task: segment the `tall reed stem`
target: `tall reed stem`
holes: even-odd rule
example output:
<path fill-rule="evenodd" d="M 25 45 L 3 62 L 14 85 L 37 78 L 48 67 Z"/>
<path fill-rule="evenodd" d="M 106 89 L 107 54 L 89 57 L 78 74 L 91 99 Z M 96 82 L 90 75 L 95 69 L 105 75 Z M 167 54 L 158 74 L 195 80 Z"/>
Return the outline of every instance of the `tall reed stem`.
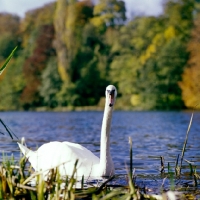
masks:
<path fill-rule="evenodd" d="M 181 159 L 180 168 L 180 172 L 181 174 L 182 163 L 185 151 L 188 139 L 188 135 L 192 124 L 193 117 L 193 113 L 192 113 L 188 127 L 185 140 L 182 151 Z"/>

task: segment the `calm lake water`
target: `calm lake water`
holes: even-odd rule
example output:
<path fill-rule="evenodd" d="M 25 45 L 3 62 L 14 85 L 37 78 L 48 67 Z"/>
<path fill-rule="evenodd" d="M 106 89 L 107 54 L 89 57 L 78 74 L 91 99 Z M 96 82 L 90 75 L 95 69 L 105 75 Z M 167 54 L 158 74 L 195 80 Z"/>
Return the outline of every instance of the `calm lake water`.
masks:
<path fill-rule="evenodd" d="M 151 187 L 158 185 L 164 179 L 160 172 L 160 156 L 164 156 L 166 171 L 168 162 L 173 167 L 176 161 L 177 155 L 181 153 L 187 129 L 192 112 L 136 112 L 114 111 L 113 115 L 111 137 L 111 153 L 115 164 L 116 172 L 121 177 L 120 182 L 126 182 L 127 166 L 129 163 L 129 147 L 128 138 L 131 137 L 133 141 L 133 165 L 139 184 L 151 185 Z M 49 141 L 68 141 L 81 144 L 86 147 L 99 156 L 99 144 L 101 127 L 103 112 L 97 111 L 82 112 L 0 112 L 0 117 L 19 138 L 26 137 L 26 142 L 28 147 L 35 148 Z M 194 163 L 197 167 L 197 173 L 200 167 L 200 112 L 195 112 L 188 140 L 187 147 L 184 158 Z M 17 144 L 9 139 L 9 136 L 0 135 L 0 150 L 8 153 L 12 152 L 17 160 L 20 154 Z M 183 162 L 184 168 L 183 173 L 189 172 L 189 168 L 187 163 Z M 0 125 L 0 132 L 6 132 L 2 125 Z"/>

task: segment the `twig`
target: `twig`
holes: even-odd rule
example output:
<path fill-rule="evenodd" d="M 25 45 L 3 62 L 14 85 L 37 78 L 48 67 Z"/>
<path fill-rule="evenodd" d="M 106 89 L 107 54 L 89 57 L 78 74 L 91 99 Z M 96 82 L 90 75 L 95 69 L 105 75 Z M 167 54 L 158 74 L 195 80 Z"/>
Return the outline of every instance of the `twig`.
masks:
<path fill-rule="evenodd" d="M 106 184 L 112 180 L 115 176 L 114 175 L 110 177 L 109 178 L 109 179 L 102 183 L 102 185 L 98 188 L 99 189 L 95 192 L 98 193 L 103 189 L 103 186 L 104 188 Z"/>
<path fill-rule="evenodd" d="M 28 186 L 18 183 L 15 182 L 15 177 L 12 177 L 12 182 L 13 186 L 20 188 L 26 189 L 34 191 L 36 191 L 36 188 L 35 188 Z"/>
<path fill-rule="evenodd" d="M 160 156 L 161 162 L 161 168 L 160 172 L 163 173 L 164 171 L 164 157 L 162 156 Z"/>
<path fill-rule="evenodd" d="M 9 131 L 9 127 L 4 123 L 2 119 L 0 119 L 0 121 L 10 136 L 12 140 L 13 139 L 13 135 L 18 139 L 19 139 L 10 129 Z"/>

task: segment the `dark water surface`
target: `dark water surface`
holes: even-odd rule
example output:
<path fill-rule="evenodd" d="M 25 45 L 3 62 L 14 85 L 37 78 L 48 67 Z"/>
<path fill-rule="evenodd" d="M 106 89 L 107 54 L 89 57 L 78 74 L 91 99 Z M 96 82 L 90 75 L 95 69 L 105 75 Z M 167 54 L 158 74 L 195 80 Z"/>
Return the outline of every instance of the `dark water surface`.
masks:
<path fill-rule="evenodd" d="M 121 182 L 126 182 L 125 174 L 127 174 L 126 166 L 129 164 L 129 147 L 128 138 L 131 137 L 133 141 L 133 166 L 139 182 L 156 187 L 164 179 L 159 170 L 160 168 L 160 156 L 164 156 L 166 171 L 168 162 L 169 162 L 173 169 L 178 154 L 181 154 L 182 149 L 187 129 L 191 116 L 191 112 L 136 112 L 114 111 L 113 115 L 111 137 L 111 152 L 116 170 L 116 174 L 121 175 Z M 81 144 L 86 147 L 99 156 L 99 144 L 101 127 L 103 112 L 95 111 L 83 112 L 0 112 L 0 117 L 19 138 L 25 137 L 27 146 L 34 148 L 50 141 L 68 141 Z M 200 112 L 195 112 L 184 158 L 195 163 L 192 163 L 197 166 L 197 173 L 200 167 Z M 8 136 L 0 136 L 0 150 L 6 152 L 14 152 L 15 158 L 19 158 L 20 153 L 16 142 L 12 142 Z M 185 161 L 183 162 L 184 168 L 182 172 L 184 174 L 190 171 L 188 165 Z M 0 125 L 0 132 L 6 132 L 2 125 Z"/>

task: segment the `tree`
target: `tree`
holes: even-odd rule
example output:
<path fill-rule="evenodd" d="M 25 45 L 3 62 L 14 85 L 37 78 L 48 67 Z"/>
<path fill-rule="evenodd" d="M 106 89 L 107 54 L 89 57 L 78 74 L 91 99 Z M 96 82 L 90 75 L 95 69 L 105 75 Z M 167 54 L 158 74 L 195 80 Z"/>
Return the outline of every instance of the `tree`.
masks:
<path fill-rule="evenodd" d="M 0 13 L 0 65 L 2 64 L 16 46 L 18 46 L 18 47 L 13 56 L 13 58 L 9 64 L 9 67 L 5 70 L 3 74 L 0 78 L 0 109 L 2 110 L 6 110 L 19 109 L 20 107 L 19 100 L 20 93 L 24 85 L 23 84 L 23 77 L 21 73 L 22 69 L 21 65 L 22 63 L 16 58 L 19 56 L 21 48 L 21 44 L 20 25 L 20 19 L 18 16 L 5 13 Z"/>
<path fill-rule="evenodd" d="M 47 61 L 50 56 L 55 55 L 55 52 L 52 46 L 52 43 L 54 35 L 54 29 L 52 25 L 45 25 L 41 27 L 40 26 L 38 36 L 35 42 L 35 48 L 31 56 L 27 59 L 26 60 L 23 67 L 24 74 L 26 81 L 26 86 L 23 91 L 21 95 L 21 102 L 25 109 L 29 109 L 31 107 L 40 106 L 41 96 L 40 98 L 39 91 L 38 91 L 41 84 L 41 74 L 44 69 L 45 69 Z"/>
<path fill-rule="evenodd" d="M 181 75 L 186 64 L 188 57 L 188 53 L 186 50 L 186 44 L 183 43 L 180 38 L 176 37 L 168 42 L 166 44 L 162 49 L 159 56 L 157 60 L 157 66 L 158 70 L 156 71 L 158 83 L 157 87 L 159 97 L 157 100 L 157 104 L 155 107 L 159 109 L 181 109 L 185 106 L 184 105 L 181 99 L 181 91 L 178 85 L 178 83 L 181 79 Z"/>
<path fill-rule="evenodd" d="M 188 40 L 188 38 L 190 35 L 190 31 L 193 25 L 193 16 L 195 8 L 195 1 L 193 0 L 176 0 L 178 1 L 173 0 L 169 0 L 165 3 L 164 8 L 164 14 L 167 19 L 167 22 L 169 26 L 173 26 L 177 30 L 178 34 L 182 35 L 182 39 Z"/>
<path fill-rule="evenodd" d="M 54 46 L 56 50 L 58 61 L 58 71 L 62 80 L 65 81 L 69 80 L 69 75 L 68 70 L 69 72 L 69 67 L 67 63 L 67 48 L 65 44 L 65 27 L 66 19 L 67 5 L 67 1 L 65 0 L 58 0 L 56 4 L 56 8 L 54 18 L 55 36 L 54 42 Z"/>
<path fill-rule="evenodd" d="M 22 69 L 23 63 L 24 60 L 20 58 L 20 53 L 18 53 L 19 55 L 19 57 L 15 58 L 13 57 L 12 59 L 9 63 L 9 67 L 6 68 L 3 74 L 3 78 L 0 82 L 0 110 L 19 110 L 21 109 L 20 96 L 23 89 L 25 85 L 25 83 Z"/>
<path fill-rule="evenodd" d="M 21 21 L 20 26 L 21 30 L 20 31 L 23 37 L 23 47 L 26 48 L 30 48 L 30 46 L 29 46 L 31 41 L 34 41 L 33 38 L 29 38 L 33 36 L 33 32 L 36 32 L 38 28 L 44 25 L 48 25 L 53 24 L 53 19 L 55 8 L 55 3 L 50 3 L 40 8 L 28 11 L 29 12 L 26 12 L 25 18 Z M 34 43 L 30 45 L 33 46 L 34 44 Z"/>
<path fill-rule="evenodd" d="M 74 0 L 70 1 L 63 0 L 59 0 L 57 3 L 55 15 L 54 20 L 55 32 L 56 37 L 54 43 L 56 50 L 58 58 L 58 70 L 61 77 L 63 81 L 66 81 L 69 85 L 72 80 L 72 64 L 76 56 L 81 45 L 82 39 L 81 33 L 83 28 L 88 21 L 92 16 L 92 12 L 93 6 L 91 2 L 89 1 L 78 2 Z"/>
<path fill-rule="evenodd" d="M 0 13 L 0 31 L 1 35 L 3 33 L 9 33 L 18 34 L 19 32 L 20 18 L 16 15 L 14 15 L 6 13 Z"/>
<path fill-rule="evenodd" d="M 118 87 L 119 92 L 121 95 L 122 109 L 124 104 L 129 108 L 133 106 L 134 108 L 141 109 L 149 109 L 156 105 L 154 104 L 152 107 L 152 103 L 145 101 L 153 98 L 148 98 L 152 93 L 152 89 L 150 90 L 151 83 L 156 81 L 156 76 L 154 75 L 152 81 L 152 76 L 155 70 L 154 65 L 150 65 L 155 58 L 155 49 L 157 52 L 157 43 L 160 43 L 160 37 L 156 37 L 162 30 L 160 21 L 154 17 L 138 17 L 129 22 L 126 26 L 122 26 L 119 31 L 116 35 L 112 34 L 112 37 L 114 41 L 111 50 L 113 57 L 110 67 L 111 69 L 110 74 L 111 78 L 115 83 Z M 155 36 L 157 39 L 154 39 Z"/>
<path fill-rule="evenodd" d="M 123 0 L 100 0 L 98 4 L 95 5 L 94 10 L 94 16 L 91 20 L 91 21 L 94 25 L 94 26 L 98 27 L 99 30 L 104 32 L 105 31 L 107 27 L 115 27 L 121 25 L 123 25 L 126 19 L 126 13 L 125 4 Z"/>
<path fill-rule="evenodd" d="M 18 16 L 5 13 L 0 13 L 0 62 L 5 60 L 9 55 L 12 50 L 17 46 L 20 46 L 20 41 L 21 39 L 19 34 L 20 26 L 20 19 Z M 17 48 L 20 49 L 20 48 L 21 47 Z"/>
<path fill-rule="evenodd" d="M 59 75 L 57 65 L 57 60 L 55 56 L 52 56 L 48 61 L 46 68 L 42 71 L 41 78 L 41 85 L 39 88 L 39 94 L 43 99 L 43 105 L 48 107 L 53 108 L 59 105 L 56 94 L 57 94 L 61 87 L 62 82 Z"/>
<path fill-rule="evenodd" d="M 0 35 L 0 61 L 2 61 L 6 59 L 9 55 L 10 53 L 19 43 L 17 39 L 17 38 L 14 37 L 12 33 L 4 33 Z"/>
<path fill-rule="evenodd" d="M 191 39 L 188 44 L 188 51 L 190 52 L 190 56 L 187 64 L 187 68 L 185 68 L 183 73 L 182 76 L 182 81 L 179 82 L 180 87 L 182 91 L 182 98 L 186 106 L 186 107 L 190 108 L 199 109 L 200 107 L 200 82 L 199 84 L 200 76 L 200 59 L 199 52 L 200 46 L 199 42 L 200 38 L 200 15 L 198 15 L 195 21 L 194 27 L 191 34 Z"/>

